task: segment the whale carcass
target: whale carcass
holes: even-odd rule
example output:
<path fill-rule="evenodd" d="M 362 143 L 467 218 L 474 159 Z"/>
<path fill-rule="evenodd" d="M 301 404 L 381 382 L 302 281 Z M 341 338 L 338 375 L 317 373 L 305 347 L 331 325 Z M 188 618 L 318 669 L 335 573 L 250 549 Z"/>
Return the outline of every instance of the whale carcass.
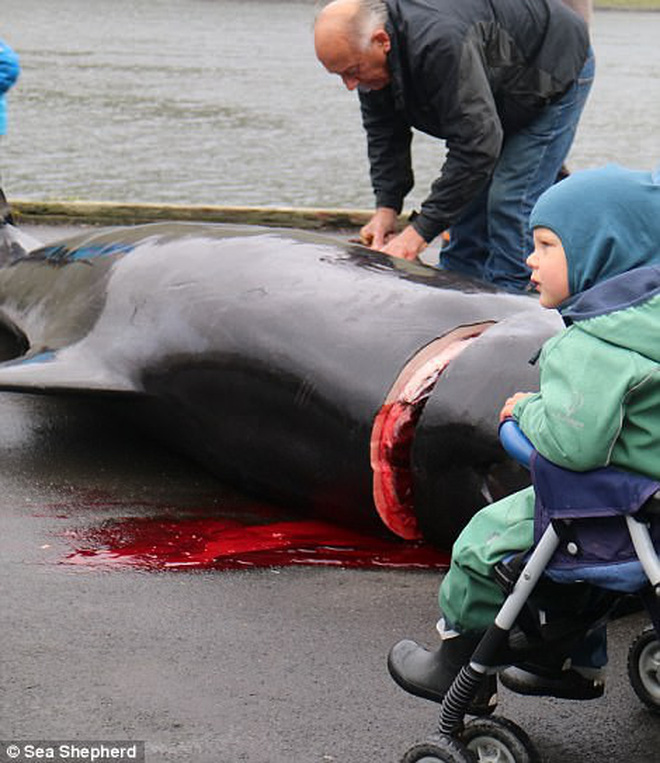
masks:
<path fill-rule="evenodd" d="M 189 223 L 166 223 L 89 231 L 25 253 L 11 243 L 12 225 L 4 228 L 5 243 L 0 248 L 0 389 L 39 393 L 111 396 L 137 422 L 241 489 L 316 515 L 358 525 L 385 525 L 402 538 L 423 538 L 445 547 L 478 508 L 528 479 L 502 452 L 497 441 L 497 414 L 505 398 L 517 389 L 537 389 L 538 371 L 530 359 L 560 326 L 558 317 L 541 309 L 531 295 L 507 293 L 458 275 L 390 257 L 332 237 L 303 231 Z"/>

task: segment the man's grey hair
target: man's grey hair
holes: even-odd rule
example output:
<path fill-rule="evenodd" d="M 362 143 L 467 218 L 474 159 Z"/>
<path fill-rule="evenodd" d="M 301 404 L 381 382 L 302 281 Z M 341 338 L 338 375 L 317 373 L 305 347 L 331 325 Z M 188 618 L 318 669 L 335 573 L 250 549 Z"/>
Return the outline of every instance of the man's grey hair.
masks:
<path fill-rule="evenodd" d="M 368 46 L 373 32 L 377 29 L 384 27 L 388 17 L 388 9 L 384 0 L 357 0 L 359 10 L 355 18 L 355 27 L 354 31 L 356 42 L 362 50 Z"/>

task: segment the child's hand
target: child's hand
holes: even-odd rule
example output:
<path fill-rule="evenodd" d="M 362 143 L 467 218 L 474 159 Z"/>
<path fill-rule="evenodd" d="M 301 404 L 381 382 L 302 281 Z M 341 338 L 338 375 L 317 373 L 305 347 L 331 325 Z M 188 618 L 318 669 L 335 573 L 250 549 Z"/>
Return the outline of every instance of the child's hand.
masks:
<path fill-rule="evenodd" d="M 513 417 L 513 409 L 516 403 L 520 400 L 530 396 L 535 393 L 527 392 L 516 392 L 515 394 L 507 399 L 499 415 L 499 421 L 502 422 L 506 419 Z"/>

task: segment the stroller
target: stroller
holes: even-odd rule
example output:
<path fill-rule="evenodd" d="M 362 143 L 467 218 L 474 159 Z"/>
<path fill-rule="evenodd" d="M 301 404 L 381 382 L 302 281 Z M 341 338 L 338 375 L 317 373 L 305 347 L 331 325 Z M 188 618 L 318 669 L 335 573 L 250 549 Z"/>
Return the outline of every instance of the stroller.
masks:
<path fill-rule="evenodd" d="M 515 763 L 532 763 L 541 760 L 526 732 L 506 718 L 485 715 L 464 721 L 485 682 L 494 682 L 497 671 L 549 650 L 566 650 L 613 619 L 645 608 L 652 622 L 631 644 L 628 656 L 628 674 L 634 692 L 651 711 L 660 714 L 660 561 L 655 549 L 660 547 L 660 482 L 609 467 L 582 473 L 572 472 L 556 466 L 539 455 L 512 419 L 500 425 L 500 440 L 509 454 L 533 472 L 536 497 L 535 520 L 535 542 L 531 551 L 505 560 L 494 571 L 507 596 L 494 622 L 481 639 L 470 661 L 453 681 L 441 705 L 437 733 L 408 749 L 400 763 L 474 763 L 480 761 Z M 549 623 L 535 602 L 543 586 L 563 584 L 581 587 L 593 593 L 588 611 Z"/>

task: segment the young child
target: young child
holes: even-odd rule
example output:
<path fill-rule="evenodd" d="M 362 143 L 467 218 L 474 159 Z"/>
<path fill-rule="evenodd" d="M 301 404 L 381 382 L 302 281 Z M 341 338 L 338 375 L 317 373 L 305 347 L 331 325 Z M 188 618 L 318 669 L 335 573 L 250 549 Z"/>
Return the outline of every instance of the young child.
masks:
<path fill-rule="evenodd" d="M 660 480 L 660 233 L 660 173 L 633 171 L 612 165 L 601 169 L 578 172 L 550 188 L 540 197 L 531 214 L 535 248 L 527 261 L 542 307 L 559 309 L 568 327 L 545 343 L 540 358 L 540 392 L 516 394 L 505 403 L 499 418 L 513 417 L 541 455 L 557 465 L 578 472 L 611 465 Z M 474 516 L 454 544 L 450 568 L 439 589 L 441 647 L 431 651 L 407 639 L 396 644 L 389 653 L 388 666 L 393 679 L 408 692 L 438 702 L 473 651 L 486 628 L 492 623 L 505 597 L 493 576 L 493 566 L 507 556 L 530 548 L 533 541 L 534 493 L 532 486 L 488 506 Z M 599 674 L 581 668 L 576 655 L 571 665 L 558 667 L 554 674 L 522 671 L 511 687 L 523 692 L 580 699 L 601 696 L 603 689 Z"/>

